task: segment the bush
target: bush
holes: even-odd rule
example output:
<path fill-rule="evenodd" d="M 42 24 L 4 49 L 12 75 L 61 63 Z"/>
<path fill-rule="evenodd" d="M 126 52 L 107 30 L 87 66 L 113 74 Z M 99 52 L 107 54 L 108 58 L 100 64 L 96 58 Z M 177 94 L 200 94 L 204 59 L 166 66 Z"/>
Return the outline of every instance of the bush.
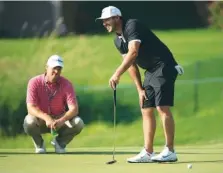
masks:
<path fill-rule="evenodd" d="M 209 22 L 211 27 L 217 29 L 223 29 L 223 1 L 217 1 L 215 2 L 211 2 L 208 7 L 209 9 L 210 14 L 209 18 Z"/>

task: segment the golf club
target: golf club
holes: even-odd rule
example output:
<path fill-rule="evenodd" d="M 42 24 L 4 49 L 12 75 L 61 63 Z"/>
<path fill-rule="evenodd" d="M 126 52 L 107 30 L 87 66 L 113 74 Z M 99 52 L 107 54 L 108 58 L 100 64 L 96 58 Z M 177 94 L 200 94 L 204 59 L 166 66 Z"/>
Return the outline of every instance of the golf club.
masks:
<path fill-rule="evenodd" d="M 115 159 L 115 145 L 116 131 L 116 86 L 115 86 L 113 94 L 113 98 L 114 108 L 113 121 L 114 119 L 113 135 L 114 139 L 112 140 L 114 140 L 113 143 L 114 141 L 113 146 L 113 156 L 111 161 L 106 162 L 106 164 L 112 164 L 117 162 Z"/>

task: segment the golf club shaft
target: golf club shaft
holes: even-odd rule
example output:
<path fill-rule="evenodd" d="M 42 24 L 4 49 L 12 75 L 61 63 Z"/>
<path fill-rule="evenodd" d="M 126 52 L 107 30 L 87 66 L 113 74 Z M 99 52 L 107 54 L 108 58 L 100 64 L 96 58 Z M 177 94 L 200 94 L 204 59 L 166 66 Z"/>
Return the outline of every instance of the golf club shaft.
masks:
<path fill-rule="evenodd" d="M 114 112 L 113 119 L 114 123 L 113 121 L 114 125 L 113 130 L 113 136 L 114 138 L 113 141 L 114 139 L 113 143 L 114 141 L 113 148 L 113 160 L 115 160 L 115 149 L 116 145 L 115 147 L 116 139 L 116 88 L 115 86 L 113 98 L 114 104 Z"/>

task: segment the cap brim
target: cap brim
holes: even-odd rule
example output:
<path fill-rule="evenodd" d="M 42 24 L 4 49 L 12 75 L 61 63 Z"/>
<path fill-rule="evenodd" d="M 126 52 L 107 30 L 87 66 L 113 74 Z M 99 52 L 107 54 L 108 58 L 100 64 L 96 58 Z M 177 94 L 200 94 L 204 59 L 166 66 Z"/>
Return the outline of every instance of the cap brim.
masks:
<path fill-rule="evenodd" d="M 63 63 L 57 62 L 53 63 L 48 64 L 48 66 L 52 68 L 57 67 L 62 67 L 63 68 L 64 67 Z"/>
<path fill-rule="evenodd" d="M 98 19 L 99 20 L 107 19 L 112 17 L 114 16 L 108 16 L 110 17 L 106 16 L 104 17 L 100 17 L 95 19 L 95 23 Z"/>
<path fill-rule="evenodd" d="M 95 21 L 96 23 L 96 21 L 105 19 L 106 18 L 98 17 L 100 18 L 96 18 Z"/>
<path fill-rule="evenodd" d="M 101 20 L 111 18 L 117 16 L 122 17 L 119 15 L 111 15 L 113 16 L 108 16 L 100 17 L 95 19 L 95 23 L 97 20 Z"/>

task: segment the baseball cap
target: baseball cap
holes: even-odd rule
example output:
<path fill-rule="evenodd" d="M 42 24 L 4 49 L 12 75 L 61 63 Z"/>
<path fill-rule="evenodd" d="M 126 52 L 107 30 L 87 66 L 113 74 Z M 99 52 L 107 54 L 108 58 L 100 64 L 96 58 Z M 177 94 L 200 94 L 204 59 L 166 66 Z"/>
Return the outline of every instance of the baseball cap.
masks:
<path fill-rule="evenodd" d="M 50 56 L 47 62 L 47 66 L 52 67 L 53 68 L 58 66 L 63 67 L 64 67 L 63 59 L 58 55 L 53 55 L 51 56 Z"/>
<path fill-rule="evenodd" d="M 101 17 L 97 18 L 96 19 L 96 20 L 101 19 L 105 19 L 115 16 L 122 16 L 121 11 L 117 8 L 113 6 L 107 6 L 109 7 L 104 7 L 106 8 L 102 9 Z"/>

